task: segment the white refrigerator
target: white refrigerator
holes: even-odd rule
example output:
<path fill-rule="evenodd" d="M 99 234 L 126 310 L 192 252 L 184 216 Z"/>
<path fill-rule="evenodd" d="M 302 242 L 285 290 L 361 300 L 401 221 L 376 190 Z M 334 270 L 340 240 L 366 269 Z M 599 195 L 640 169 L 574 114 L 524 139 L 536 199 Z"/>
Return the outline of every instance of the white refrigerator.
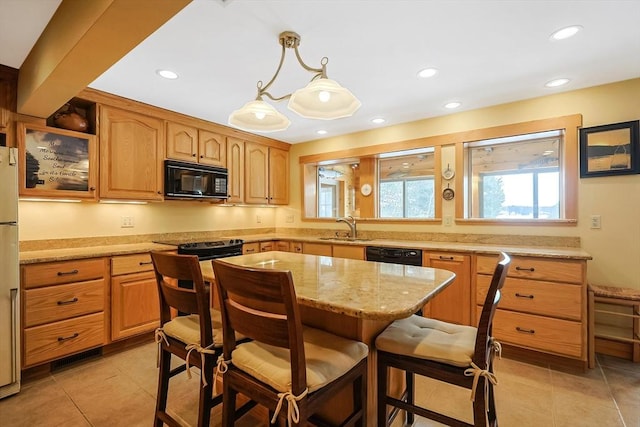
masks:
<path fill-rule="evenodd" d="M 18 225 L 18 180 L 17 163 L 18 157 L 17 148 L 0 147 L 0 399 L 16 393 L 20 390 L 20 312 Z"/>

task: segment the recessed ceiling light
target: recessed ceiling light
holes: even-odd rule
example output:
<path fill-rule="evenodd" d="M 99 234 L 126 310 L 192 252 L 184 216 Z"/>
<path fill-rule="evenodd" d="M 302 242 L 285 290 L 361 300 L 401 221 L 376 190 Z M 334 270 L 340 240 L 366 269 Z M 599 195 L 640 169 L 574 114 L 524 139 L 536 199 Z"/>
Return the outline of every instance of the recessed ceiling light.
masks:
<path fill-rule="evenodd" d="M 418 77 L 422 78 L 426 78 L 433 77 L 436 73 L 437 75 L 438 70 L 434 68 L 427 68 L 418 72 Z"/>
<path fill-rule="evenodd" d="M 573 25 L 558 30 L 551 34 L 550 38 L 553 40 L 563 40 L 571 37 L 578 33 L 583 27 L 579 25 Z"/>
<path fill-rule="evenodd" d="M 157 74 L 162 77 L 168 79 L 176 79 L 178 78 L 178 74 L 170 70 L 166 70 L 160 69 L 156 71 Z"/>
<path fill-rule="evenodd" d="M 322 135 L 328 134 L 327 133 L 327 131 L 325 130 L 317 130 L 317 134 Z"/>
<path fill-rule="evenodd" d="M 386 120 L 384 118 L 378 117 L 379 118 L 375 118 L 371 119 L 371 122 L 375 124 L 380 124 L 385 123 Z"/>
<path fill-rule="evenodd" d="M 450 102 L 444 105 L 444 108 L 450 109 L 454 109 L 459 107 L 463 104 L 461 102 L 455 101 L 454 102 Z"/>
<path fill-rule="evenodd" d="M 551 88 L 558 87 L 567 84 L 570 80 L 567 78 L 558 78 L 560 79 L 555 79 L 547 82 L 546 84 L 545 82 L 545 86 Z"/>

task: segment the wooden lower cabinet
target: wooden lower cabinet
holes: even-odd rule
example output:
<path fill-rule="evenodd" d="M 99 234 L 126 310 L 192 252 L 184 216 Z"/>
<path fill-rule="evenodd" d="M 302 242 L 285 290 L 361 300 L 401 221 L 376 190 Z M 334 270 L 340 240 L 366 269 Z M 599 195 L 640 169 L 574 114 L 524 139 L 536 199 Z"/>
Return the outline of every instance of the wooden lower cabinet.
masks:
<path fill-rule="evenodd" d="M 345 245 L 332 245 L 332 255 L 333 257 L 353 259 L 361 260 L 365 260 L 365 247 L 361 246 Z"/>
<path fill-rule="evenodd" d="M 260 252 L 260 243 L 258 242 L 255 242 L 251 243 L 244 243 L 242 249 L 242 251 L 243 255 L 247 254 L 251 254 Z"/>
<path fill-rule="evenodd" d="M 464 325 L 471 325 L 471 293 L 470 272 L 471 264 L 470 255 L 457 253 L 441 252 L 425 252 L 423 255 L 423 266 L 448 270 L 454 272 L 456 276 L 455 280 L 444 290 L 434 298 L 430 303 L 426 304 L 423 310 L 423 315 L 429 317 L 443 321 Z"/>
<path fill-rule="evenodd" d="M 159 326 L 160 315 L 159 310 L 159 300 L 155 278 L 149 253 L 142 254 L 112 257 L 111 297 L 111 340 L 117 340 L 153 330 Z"/>
<path fill-rule="evenodd" d="M 94 259 L 76 260 L 26 265 L 21 267 L 22 287 L 22 326 L 23 330 L 22 367 L 30 367 L 51 361 L 106 344 L 108 340 L 105 314 L 108 303 L 108 294 L 106 282 L 107 272 L 107 261 L 104 257 Z"/>
<path fill-rule="evenodd" d="M 512 261 L 501 294 L 501 298 L 493 322 L 493 334 L 498 341 L 513 346 L 579 360 L 586 366 L 587 360 L 586 272 L 586 260 L 559 259 L 525 256 L 512 256 Z M 479 317 L 493 271 L 498 260 L 497 256 L 476 255 L 475 289 L 476 319 Z"/>
<path fill-rule="evenodd" d="M 305 254 L 309 254 L 321 256 L 332 256 L 332 245 L 328 244 L 312 243 L 304 242 L 302 246 L 302 252 Z"/>

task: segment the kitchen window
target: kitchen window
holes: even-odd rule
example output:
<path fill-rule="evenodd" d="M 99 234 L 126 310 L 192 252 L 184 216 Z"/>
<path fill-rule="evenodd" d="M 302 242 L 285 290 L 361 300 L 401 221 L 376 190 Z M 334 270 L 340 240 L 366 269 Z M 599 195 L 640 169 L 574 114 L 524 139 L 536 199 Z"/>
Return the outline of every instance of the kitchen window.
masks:
<path fill-rule="evenodd" d="M 545 219 L 556 220 L 564 218 L 565 208 L 563 182 L 564 131 L 557 130 L 476 141 L 464 144 L 465 159 L 467 167 L 466 181 L 468 217 L 482 219 Z"/>
<path fill-rule="evenodd" d="M 389 153 L 394 156 L 382 155 L 378 162 L 378 180 L 379 196 L 378 203 L 379 209 L 378 218 L 405 218 L 410 219 L 435 218 L 435 212 L 434 149 L 411 150 L 411 154 Z"/>

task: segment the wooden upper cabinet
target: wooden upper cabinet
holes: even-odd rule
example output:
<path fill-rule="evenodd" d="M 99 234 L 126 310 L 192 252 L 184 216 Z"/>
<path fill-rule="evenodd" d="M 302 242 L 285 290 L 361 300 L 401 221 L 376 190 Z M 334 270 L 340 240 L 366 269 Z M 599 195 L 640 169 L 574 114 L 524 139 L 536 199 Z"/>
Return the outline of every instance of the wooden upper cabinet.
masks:
<path fill-rule="evenodd" d="M 289 152 L 287 151 L 271 147 L 269 150 L 269 203 L 272 204 L 285 205 L 289 203 Z"/>
<path fill-rule="evenodd" d="M 227 138 L 227 157 L 228 179 L 228 196 L 227 203 L 244 203 L 244 187 L 245 179 L 244 172 L 245 168 L 244 153 L 244 142 L 245 141 L 233 138 Z"/>
<path fill-rule="evenodd" d="M 288 204 L 289 200 L 289 154 L 287 151 L 251 142 L 245 142 L 245 158 L 246 184 L 245 203 L 252 204 Z"/>
<path fill-rule="evenodd" d="M 223 167 L 227 167 L 226 137 L 222 135 L 208 131 L 202 130 L 198 130 L 198 162 L 204 164 Z"/>
<path fill-rule="evenodd" d="M 163 200 L 164 125 L 163 120 L 111 107 L 101 106 L 100 113 L 100 198 L 147 200 Z"/>
<path fill-rule="evenodd" d="M 167 158 L 222 167 L 226 167 L 226 137 L 216 133 L 169 121 L 167 123 L 166 146 Z"/>

